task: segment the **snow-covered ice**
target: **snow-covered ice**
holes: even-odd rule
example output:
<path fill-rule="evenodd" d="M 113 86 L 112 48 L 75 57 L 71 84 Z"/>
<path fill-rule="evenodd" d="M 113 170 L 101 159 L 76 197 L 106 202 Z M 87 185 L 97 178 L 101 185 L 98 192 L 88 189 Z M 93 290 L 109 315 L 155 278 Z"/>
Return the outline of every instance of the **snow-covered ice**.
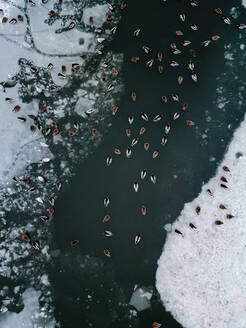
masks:
<path fill-rule="evenodd" d="M 33 103 L 28 104 L 24 104 L 18 99 L 17 88 L 11 88 L 0 99 L 1 114 L 0 129 L 0 135 L 8 142 L 0 142 L 0 151 L 2 155 L 0 170 L 0 180 L 1 184 L 10 182 L 13 176 L 20 173 L 25 167 L 31 163 L 38 162 L 44 157 L 48 157 L 52 158 L 53 156 L 48 148 L 41 147 L 40 142 L 44 142 L 44 137 L 38 130 L 34 133 L 29 130 L 24 122 L 17 120 L 17 116 L 26 116 L 30 113 L 36 116 L 37 112 Z M 17 105 L 21 105 L 21 115 L 14 113 L 13 108 Z M 9 104 L 5 101 L 5 97 L 10 97 L 16 100 L 14 103 Z M 31 119 L 27 120 L 32 124 L 31 123 Z"/>
<path fill-rule="evenodd" d="M 62 65 L 70 66 L 75 62 L 81 63 L 80 55 L 84 53 L 95 53 L 96 38 L 94 33 L 82 31 L 76 28 L 60 33 L 55 33 L 60 27 L 60 21 L 55 21 L 51 26 L 45 23 L 49 10 L 52 9 L 52 1 L 45 6 L 38 2 L 36 6 L 28 6 L 29 25 L 26 21 L 25 17 L 22 23 L 19 22 L 13 25 L 9 24 L 0 24 L 1 56 L 1 62 L 6 64 L 1 64 L 0 79 L 0 84 L 4 81 L 11 81 L 11 77 L 15 75 L 19 69 L 18 58 L 24 58 L 33 62 L 35 66 L 46 67 L 51 61 L 54 66 L 51 73 L 53 81 L 56 85 L 63 86 L 67 83 L 67 79 L 62 80 L 57 75 L 61 70 Z M 39 146 L 39 142 L 44 142 L 44 138 L 40 132 L 32 133 L 23 122 L 17 120 L 17 116 L 26 116 L 26 114 L 31 114 L 36 115 L 38 110 L 38 103 L 22 104 L 18 96 L 18 84 L 16 87 L 8 88 L 5 94 L 0 90 L 1 95 L 0 100 L 1 111 L 0 133 L 8 142 L 0 143 L 0 151 L 2 155 L 2 159 L 0 167 L 0 183 L 5 183 L 10 180 L 12 176 L 17 175 L 30 163 L 37 163 L 44 157 L 52 158 L 50 151 Z M 97 6 L 84 8 L 84 21 L 93 11 L 95 27 L 103 24 L 106 19 L 107 5 L 95 5 Z M 13 5 L 0 0 L 0 8 L 4 11 L 3 15 L 10 17 L 15 17 L 19 14 L 23 14 L 19 8 L 24 5 L 24 1 L 20 0 Z M 90 103 L 90 107 L 95 104 L 95 99 L 90 100 L 83 95 L 80 101 Z M 28 43 L 26 33 L 28 28 L 30 28 L 33 40 Z M 9 104 L 4 100 L 7 96 L 15 99 L 14 103 Z M 20 105 L 21 109 L 19 114 L 12 111 L 15 105 Z M 64 115 L 61 109 L 59 113 L 54 110 L 54 114 L 60 117 Z M 65 8 L 63 13 L 66 14 L 69 8 Z M 34 148 L 30 148 L 31 143 L 35 144 Z M 79 111 L 76 107 L 75 111 Z"/>
<path fill-rule="evenodd" d="M 104 5 L 94 5 L 96 6 L 86 8 L 83 13 L 83 20 L 85 24 L 90 25 L 89 19 L 91 18 L 89 17 L 93 17 L 94 21 L 94 26 L 99 27 L 101 27 L 106 17 L 106 14 L 108 10 L 108 5 L 106 4 Z"/>
<path fill-rule="evenodd" d="M 164 249 L 158 263 L 158 268 L 156 276 L 156 285 L 166 309 L 172 312 L 174 318 L 187 328 L 205 328 L 209 327 L 224 328 L 245 328 L 246 316 L 246 246 L 245 238 L 246 234 L 246 204 L 245 200 L 246 184 L 246 118 L 235 133 L 223 160 L 217 171 L 216 175 L 208 183 L 203 186 L 200 194 L 191 202 L 186 204 L 180 216 L 172 226 L 172 231 L 168 234 Z M 227 166 L 231 172 L 224 171 L 223 166 Z M 179 230 L 183 235 L 176 233 L 175 229 Z M 200 213 L 195 209 L 200 206 Z M 221 184 L 229 188 L 224 188 Z M 194 226 L 190 227 L 191 222 Z"/>
<path fill-rule="evenodd" d="M 52 320 L 47 322 L 45 319 L 45 315 L 40 307 L 39 303 L 39 299 L 40 293 L 29 287 L 23 294 L 23 298 L 24 308 L 20 313 L 6 313 L 0 316 L 0 328 L 18 328 L 16 327 L 24 328 L 55 328 L 55 321 Z"/>

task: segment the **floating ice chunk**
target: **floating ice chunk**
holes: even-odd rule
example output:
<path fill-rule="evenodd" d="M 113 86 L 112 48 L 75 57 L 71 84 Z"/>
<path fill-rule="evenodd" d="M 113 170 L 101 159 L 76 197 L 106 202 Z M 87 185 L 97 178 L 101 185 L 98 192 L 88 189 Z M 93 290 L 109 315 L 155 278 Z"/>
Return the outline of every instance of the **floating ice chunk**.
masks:
<path fill-rule="evenodd" d="M 41 280 L 44 285 L 49 286 L 50 284 L 48 277 L 46 274 L 44 274 L 41 276 Z"/>
<path fill-rule="evenodd" d="M 42 161 L 43 163 L 47 163 L 51 161 L 51 159 L 49 158 L 43 158 Z"/>
<path fill-rule="evenodd" d="M 103 43 L 105 40 L 105 38 L 97 38 L 97 42 L 99 43 Z"/>
<path fill-rule="evenodd" d="M 39 203 L 43 204 L 44 203 L 41 197 L 37 197 L 36 199 Z"/>
<path fill-rule="evenodd" d="M 94 100 L 90 99 L 87 98 L 89 97 L 80 97 L 75 106 L 75 112 L 85 118 L 87 118 L 88 117 L 85 112 L 86 111 L 92 108 L 93 108 L 94 104 Z M 93 113 L 95 113 L 94 111 Z"/>
<path fill-rule="evenodd" d="M 135 289 L 131 297 L 129 304 L 135 307 L 137 311 L 142 311 L 151 307 L 150 301 L 153 293 L 153 289 L 150 287 L 140 287 Z"/>
<path fill-rule="evenodd" d="M 246 306 L 246 250 L 245 246 L 246 226 L 245 216 L 246 210 L 245 194 L 246 186 L 246 141 L 246 118 L 235 133 L 222 163 L 218 168 L 216 176 L 203 186 L 201 192 L 196 199 L 186 204 L 179 218 L 173 224 L 173 229 L 168 235 L 163 252 L 158 262 L 158 268 L 156 276 L 156 285 L 166 309 L 172 312 L 174 318 L 187 328 L 205 327 L 228 328 L 245 328 L 246 316 L 245 310 Z M 175 228 L 182 232 L 182 236 L 176 233 Z M 200 206 L 199 212 L 195 209 Z"/>
<path fill-rule="evenodd" d="M 167 232 L 171 232 L 172 228 L 172 226 L 169 222 L 168 224 L 166 224 L 165 223 L 164 228 Z"/>

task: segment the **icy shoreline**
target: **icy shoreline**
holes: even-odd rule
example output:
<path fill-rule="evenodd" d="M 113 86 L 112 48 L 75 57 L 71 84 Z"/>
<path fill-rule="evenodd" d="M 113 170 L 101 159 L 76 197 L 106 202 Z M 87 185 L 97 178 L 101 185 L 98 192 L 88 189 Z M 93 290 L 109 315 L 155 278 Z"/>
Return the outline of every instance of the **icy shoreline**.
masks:
<path fill-rule="evenodd" d="M 228 328 L 245 328 L 246 316 L 246 300 L 245 296 L 246 288 L 245 276 L 246 272 L 245 266 L 246 258 L 245 248 L 246 222 L 245 224 L 246 205 L 245 201 L 246 177 L 245 169 L 246 163 L 246 118 L 235 133 L 223 160 L 218 168 L 215 176 L 203 187 L 201 192 L 196 199 L 186 204 L 179 218 L 174 223 L 166 241 L 163 252 L 158 262 L 158 268 L 156 278 L 156 285 L 166 309 L 172 312 L 174 318 L 187 328 L 205 327 Z M 230 172 L 224 171 L 223 166 L 229 167 Z M 222 176 L 229 182 L 220 181 Z M 222 183 L 229 188 L 221 187 Z M 191 222 L 195 227 L 190 227 Z M 175 229 L 183 234 L 178 234 Z"/>
<path fill-rule="evenodd" d="M 0 132 L 4 139 L 0 147 L 2 155 L 2 164 L 0 168 L 0 199 L 1 203 L 0 222 L 1 229 L 0 238 L 0 248 L 1 260 L 0 271 L 3 278 L 0 296 L 0 326 L 6 328 L 15 327 L 18 321 L 20 327 L 58 327 L 59 323 L 54 320 L 53 296 L 46 270 L 46 263 L 51 261 L 49 239 L 51 221 L 43 223 L 40 219 L 40 215 L 47 212 L 48 196 L 58 197 L 55 185 L 59 178 L 65 184 L 72 175 L 73 162 L 77 161 L 76 155 L 81 160 L 87 157 L 101 139 L 100 135 L 95 139 L 91 134 L 91 125 L 96 124 L 103 132 L 105 112 L 110 116 L 115 92 L 120 89 L 119 84 L 106 98 L 104 94 L 108 87 L 106 83 L 102 83 L 100 74 L 108 76 L 116 83 L 119 79 L 111 73 L 112 67 L 104 68 L 100 65 L 100 61 L 109 61 L 117 67 L 122 63 L 122 56 L 108 51 L 101 59 L 96 52 L 98 45 L 95 27 L 103 26 L 109 9 L 107 4 L 95 4 L 81 1 L 77 6 L 70 2 L 64 2 L 60 9 L 51 0 L 45 5 L 40 1 L 34 6 L 21 0 L 14 1 L 0 1 L 0 15 L 9 19 L 20 16 L 14 25 L 0 23 L 1 55 L 2 63 L 0 75 L 0 86 L 2 117 Z M 101 116 L 100 120 L 96 115 L 88 120 L 84 120 L 84 111 L 93 108 L 97 114 L 97 103 L 103 94 L 104 106 L 100 102 Z M 95 63 L 100 73 L 84 73 L 87 64 L 85 58 L 96 57 Z M 40 250 L 34 250 L 29 242 L 23 241 L 21 235 L 27 231 L 32 239 L 40 240 Z M 47 24 L 52 9 L 60 10 L 59 17 L 63 17 Z M 73 21 L 71 17 L 78 17 L 78 13 L 84 14 L 76 27 L 67 29 Z M 53 134 L 54 123 L 58 124 L 63 133 L 57 135 Z M 94 25 L 87 21 L 93 11 Z M 71 139 L 68 132 L 74 128 L 74 134 Z M 23 183 L 25 176 L 30 180 L 28 184 Z M 30 181 L 32 185 L 34 193 L 30 193 Z M 106 30 L 107 35 L 110 39 L 110 30 Z M 82 142 L 84 148 L 77 149 Z M 78 103 L 80 110 L 75 110 Z M 40 110 L 44 104 L 44 111 Z M 61 151 L 62 147 L 68 151 Z M 63 70 L 63 76 L 59 76 Z M 64 157 L 65 152 L 68 156 Z"/>

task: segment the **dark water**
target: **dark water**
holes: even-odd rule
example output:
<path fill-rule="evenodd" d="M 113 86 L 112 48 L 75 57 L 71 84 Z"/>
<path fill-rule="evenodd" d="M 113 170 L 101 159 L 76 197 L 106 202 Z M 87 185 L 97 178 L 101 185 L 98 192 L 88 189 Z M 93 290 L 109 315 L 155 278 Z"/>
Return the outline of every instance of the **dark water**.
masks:
<path fill-rule="evenodd" d="M 49 272 L 55 295 L 56 317 L 64 328 L 89 326 L 98 327 L 151 327 L 152 321 L 159 321 L 165 328 L 181 327 L 162 306 L 156 290 L 153 297 L 151 309 L 138 313 L 136 317 L 130 318 L 127 314 L 129 310 L 128 303 L 135 284 L 142 286 L 154 286 L 157 264 L 166 236 L 163 226 L 177 218 L 185 203 L 193 199 L 199 192 L 202 184 L 211 177 L 223 155 L 234 130 L 243 118 L 245 110 L 238 105 L 234 95 L 238 93 L 240 82 L 246 72 L 241 63 L 233 70 L 225 66 L 224 45 L 231 42 L 238 48 L 238 31 L 223 24 L 213 12 L 214 5 L 212 1 L 201 4 L 199 8 L 192 9 L 185 1 L 173 1 L 162 2 L 132 1 L 128 3 L 114 41 L 111 46 L 113 51 L 124 54 L 124 62 L 120 72 L 125 88 L 119 104 L 120 111 L 112 120 L 112 125 L 97 151 L 82 164 L 77 167 L 76 175 L 57 200 L 55 219 L 54 249 L 61 250 Z M 180 63 L 181 68 L 170 68 L 166 62 L 171 59 L 168 49 L 170 42 L 178 42 L 179 38 L 175 36 L 174 31 L 182 26 L 177 14 L 186 12 L 187 20 L 199 25 L 200 33 L 187 31 L 184 38 L 193 42 L 192 48 L 199 49 L 198 57 L 194 60 L 200 83 L 194 84 L 189 77 L 187 70 L 184 66 L 189 61 L 188 51 L 172 58 Z M 145 62 L 157 54 L 160 49 L 164 54 L 164 73 L 159 75 L 156 64 L 149 71 L 145 67 Z M 217 97 L 216 88 L 223 83 L 229 102 L 225 111 L 219 110 L 215 102 Z M 148 129 L 133 149 L 132 158 L 126 159 L 125 152 L 133 137 L 137 136 L 141 125 Z M 142 121 L 139 114 L 142 110 L 152 118 L 159 113 L 164 113 L 163 121 L 156 123 Z M 240 5 L 240 1 L 216 1 L 216 7 L 222 7 L 227 16 L 231 7 Z M 163 148 L 159 143 L 164 133 L 164 125 L 169 122 L 172 126 L 167 145 Z M 207 48 L 201 50 L 200 43 L 215 34 L 221 35 L 221 39 Z M 177 92 L 181 99 L 179 103 L 169 102 L 165 105 L 161 100 L 161 96 Z M 140 181 L 140 172 L 143 168 L 157 176 L 157 185 L 152 185 L 148 174 L 144 181 Z M 185 101 L 190 106 L 178 121 L 173 122 L 172 117 Z M 118 157 L 114 156 L 111 167 L 106 167 L 106 157 L 112 153 L 115 147 L 121 148 L 122 154 Z M 132 126 L 132 138 L 128 139 L 124 131 L 129 125 L 127 119 L 128 115 L 134 115 L 135 120 Z M 146 56 L 141 48 L 144 44 L 152 48 L 152 54 Z M 142 30 L 138 39 L 132 38 L 132 31 L 138 27 Z M 137 233 L 142 233 L 142 240 L 136 247 L 133 239 Z M 106 210 L 103 205 L 103 198 L 109 194 L 111 202 Z M 183 86 L 177 86 L 177 77 L 182 71 L 184 76 Z M 71 249 L 69 242 L 74 239 L 80 239 L 78 247 Z M 108 259 L 103 254 L 103 248 L 110 248 L 112 257 Z M 102 233 L 106 229 L 112 231 L 114 235 L 110 238 L 105 238 Z M 138 181 L 140 185 L 138 194 L 134 192 L 132 185 L 134 181 Z M 143 217 L 139 208 L 144 203 L 147 207 L 147 215 Z M 140 63 L 134 64 L 129 61 L 132 56 L 140 56 Z M 147 153 L 143 148 L 143 141 L 150 141 L 150 149 Z M 185 123 L 187 119 L 195 121 L 196 127 L 187 127 Z M 103 216 L 109 212 L 111 219 L 108 223 L 102 223 Z M 130 95 L 133 90 L 137 93 L 137 102 L 132 102 Z M 235 73 L 239 76 L 239 81 L 231 81 L 229 77 Z M 153 150 L 159 150 L 159 156 L 153 160 L 152 155 Z M 216 80 L 223 72 L 229 79 Z M 88 294 L 92 295 L 92 299 L 88 302 Z"/>

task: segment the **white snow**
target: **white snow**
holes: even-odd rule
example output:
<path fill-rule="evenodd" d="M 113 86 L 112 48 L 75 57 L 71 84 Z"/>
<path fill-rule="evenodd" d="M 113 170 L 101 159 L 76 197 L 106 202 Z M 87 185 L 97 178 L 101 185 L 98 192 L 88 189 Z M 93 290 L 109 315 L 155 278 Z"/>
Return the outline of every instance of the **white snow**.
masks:
<path fill-rule="evenodd" d="M 19 313 L 9 313 L 5 312 L 4 314 L 0 315 L 0 328 L 14 328 L 18 327 L 29 328 L 55 328 L 55 321 L 46 322 L 45 313 L 40 309 L 39 300 L 40 293 L 29 287 L 23 294 L 24 309 Z"/>
<path fill-rule="evenodd" d="M 92 17 L 93 17 L 95 27 L 101 27 L 106 18 L 106 14 L 108 10 L 108 5 L 104 4 L 106 5 L 94 5 L 96 6 L 86 8 L 83 13 L 83 20 L 85 24 L 90 25 L 89 18 Z"/>
<path fill-rule="evenodd" d="M 242 0 L 242 4 L 245 8 L 246 6 L 246 0 Z"/>
<path fill-rule="evenodd" d="M 159 260 L 156 278 L 156 285 L 166 309 L 172 312 L 174 318 L 187 328 L 206 328 L 210 327 L 223 328 L 245 328 L 246 316 L 246 246 L 245 238 L 246 234 L 246 204 L 245 200 L 246 188 L 246 118 L 236 131 L 223 161 L 217 170 L 216 176 L 203 186 L 200 194 L 191 202 L 186 204 L 180 216 L 172 226 L 172 230 L 168 235 L 163 252 Z M 230 172 L 226 172 L 221 168 L 225 165 L 229 167 Z M 199 216 L 195 210 L 198 205 L 201 209 Z M 223 175 L 227 179 L 227 183 L 220 180 Z M 227 185 L 229 189 L 221 188 L 221 184 Z M 219 225 L 215 224 L 216 219 L 224 224 Z M 231 219 L 226 218 L 228 214 L 234 215 Z M 183 235 L 177 234 L 174 229 L 179 230 Z M 197 229 L 191 228 L 190 223 L 194 224 Z M 213 196 L 209 195 L 207 189 L 211 190 Z M 219 208 L 220 205 L 224 205 L 226 209 Z"/>

